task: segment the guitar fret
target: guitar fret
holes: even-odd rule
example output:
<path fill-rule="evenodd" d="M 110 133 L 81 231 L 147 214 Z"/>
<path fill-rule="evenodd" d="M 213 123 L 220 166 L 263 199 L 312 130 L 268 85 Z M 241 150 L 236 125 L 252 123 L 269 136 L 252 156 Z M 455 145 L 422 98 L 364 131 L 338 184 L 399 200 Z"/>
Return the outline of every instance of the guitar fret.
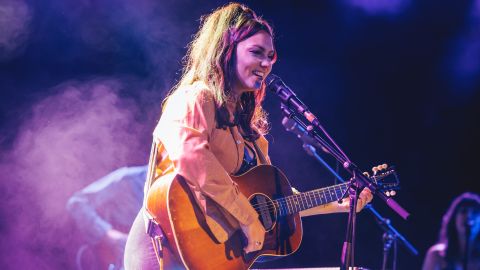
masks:
<path fill-rule="evenodd" d="M 288 207 L 287 209 L 288 205 L 286 203 L 285 199 L 282 198 L 281 201 L 279 200 L 282 205 L 282 207 L 284 210 L 284 215 L 287 215 L 288 213 Z"/>
<path fill-rule="evenodd" d="M 326 190 L 327 193 L 330 197 L 330 202 L 334 200 L 333 199 L 329 190 L 329 187 L 327 187 Z"/>
<path fill-rule="evenodd" d="M 296 211 L 298 212 L 302 210 L 301 201 L 301 195 L 294 195 L 295 199 L 296 207 Z"/>
<path fill-rule="evenodd" d="M 340 199 L 341 194 L 342 193 L 338 194 L 339 187 L 337 186 L 335 186 L 334 189 L 335 198 L 338 202 L 339 197 Z"/>
<path fill-rule="evenodd" d="M 297 202 L 298 208 L 298 212 L 301 211 L 303 206 L 302 206 L 303 204 L 301 196 L 301 193 L 300 195 L 296 195 Z"/>
<path fill-rule="evenodd" d="M 305 210 L 306 208 L 306 203 L 305 199 L 306 200 L 305 196 L 302 197 L 302 194 L 300 194 L 301 204 L 302 202 L 301 210 Z"/>
<path fill-rule="evenodd" d="M 320 190 L 317 191 L 319 197 L 320 203 L 323 204 L 324 204 L 323 199 L 323 192 Z"/>
<path fill-rule="evenodd" d="M 291 213 L 294 213 L 295 209 L 294 211 L 294 206 L 295 206 L 293 198 L 288 198 L 289 204 L 290 202 L 291 209 Z"/>
<path fill-rule="evenodd" d="M 290 214 L 290 206 L 288 205 L 288 201 L 286 197 L 284 200 L 284 202 L 287 208 L 286 214 Z"/>
<path fill-rule="evenodd" d="M 319 193 L 318 190 L 314 190 L 313 192 L 312 190 L 312 193 L 314 197 L 315 201 L 315 205 L 317 206 L 322 204 L 322 201 Z"/>
<path fill-rule="evenodd" d="M 295 197 L 292 197 L 292 201 L 291 199 L 294 208 L 293 209 L 294 212 L 298 212 L 298 209 L 297 202 Z"/>
<path fill-rule="evenodd" d="M 293 198 L 294 203 L 295 207 L 295 211 L 298 212 L 301 210 L 299 203 L 299 199 L 297 195 L 294 195 Z"/>
<path fill-rule="evenodd" d="M 294 195 L 292 198 L 293 206 L 295 207 L 294 211 L 296 212 L 294 213 L 298 212 L 298 205 L 297 196 Z"/>
<path fill-rule="evenodd" d="M 289 206 L 289 210 L 290 212 L 288 213 L 294 213 L 293 208 L 294 205 L 293 204 L 290 198 L 288 198 L 287 201 L 290 205 Z"/>
<path fill-rule="evenodd" d="M 299 204 L 297 196 L 294 196 L 295 210 L 297 212 L 299 212 Z"/>
<path fill-rule="evenodd" d="M 301 211 L 302 209 L 302 207 L 300 203 L 301 203 L 301 197 L 299 196 L 295 196 L 296 200 L 297 212 Z"/>
<path fill-rule="evenodd" d="M 329 192 L 331 196 L 332 200 L 330 201 L 332 202 L 336 200 L 336 193 L 333 191 L 335 191 L 334 188 L 330 187 L 329 188 Z"/>
<path fill-rule="evenodd" d="M 302 201 L 301 193 L 299 197 L 297 194 L 296 199 L 297 197 L 297 202 L 299 210 L 300 211 L 302 211 L 303 203 L 303 199 Z"/>
<path fill-rule="evenodd" d="M 331 195 L 332 199 L 332 201 L 335 201 L 337 198 L 336 191 L 335 193 L 335 188 L 333 187 L 329 187 L 329 191 Z"/>
<path fill-rule="evenodd" d="M 315 197 L 315 192 L 312 192 L 312 194 L 315 200 L 315 205 L 318 206 L 319 205 L 317 199 L 316 195 Z"/>
<path fill-rule="evenodd" d="M 345 193 L 348 189 L 348 185 L 347 184 L 343 184 L 341 189 L 342 195 L 345 194 Z M 348 194 L 347 195 L 348 197 Z"/>
<path fill-rule="evenodd" d="M 314 201 L 311 202 L 316 206 L 318 206 L 319 205 L 316 194 L 314 193 L 316 192 L 311 192 L 312 196 L 314 200 Z"/>
<path fill-rule="evenodd" d="M 343 194 L 342 188 L 340 185 L 337 190 L 336 188 L 337 201 L 338 200 L 340 200 L 341 199 Z M 339 194 L 337 192 L 338 190 Z"/>
<path fill-rule="evenodd" d="M 311 193 L 310 192 L 306 194 L 308 194 L 308 199 L 310 200 L 310 204 L 309 205 L 307 201 L 307 204 L 309 208 L 313 206 L 315 206 L 313 202 L 311 197 Z"/>

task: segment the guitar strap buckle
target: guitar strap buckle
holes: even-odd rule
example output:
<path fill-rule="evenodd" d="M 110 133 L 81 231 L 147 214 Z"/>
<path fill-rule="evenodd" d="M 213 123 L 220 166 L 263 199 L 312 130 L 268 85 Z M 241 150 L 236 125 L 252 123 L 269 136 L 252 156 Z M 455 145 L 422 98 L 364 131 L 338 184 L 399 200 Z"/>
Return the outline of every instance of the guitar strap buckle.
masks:
<path fill-rule="evenodd" d="M 143 213 L 146 227 L 146 232 L 151 238 L 151 239 L 157 241 L 160 246 L 164 244 L 166 239 L 160 225 L 159 225 L 146 209 L 143 209 Z"/>
<path fill-rule="evenodd" d="M 147 225 L 147 229 L 146 232 L 150 237 L 151 238 L 153 247 L 158 261 L 161 266 L 163 265 L 163 247 L 165 244 L 166 239 L 162 230 L 159 224 L 152 218 L 148 218 L 146 221 Z M 164 267 L 160 267 L 161 270 Z M 148 213 L 146 216 L 149 217 Z M 148 211 L 143 211 L 146 212 Z"/>
<path fill-rule="evenodd" d="M 165 240 L 164 234 L 163 233 L 160 227 L 157 223 L 152 220 L 150 220 L 151 224 L 153 224 L 148 227 L 152 228 L 149 233 L 149 235 L 151 238 L 152 243 L 153 247 L 157 260 L 159 264 L 159 269 L 162 270 L 164 269 L 163 264 L 164 255 L 163 252 L 163 247 Z"/>

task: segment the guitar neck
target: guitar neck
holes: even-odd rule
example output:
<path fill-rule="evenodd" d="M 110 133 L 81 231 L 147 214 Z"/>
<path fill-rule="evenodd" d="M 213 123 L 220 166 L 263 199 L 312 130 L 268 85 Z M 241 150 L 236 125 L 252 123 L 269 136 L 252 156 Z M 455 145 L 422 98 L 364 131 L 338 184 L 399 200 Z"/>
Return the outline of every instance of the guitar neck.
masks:
<path fill-rule="evenodd" d="M 332 186 L 318 189 L 289 196 L 275 200 L 275 204 L 276 204 L 279 210 L 279 215 L 282 216 L 294 214 L 299 212 L 305 210 L 321 205 L 327 204 L 331 202 L 340 200 L 345 193 L 348 187 L 349 183 L 344 183 Z"/>

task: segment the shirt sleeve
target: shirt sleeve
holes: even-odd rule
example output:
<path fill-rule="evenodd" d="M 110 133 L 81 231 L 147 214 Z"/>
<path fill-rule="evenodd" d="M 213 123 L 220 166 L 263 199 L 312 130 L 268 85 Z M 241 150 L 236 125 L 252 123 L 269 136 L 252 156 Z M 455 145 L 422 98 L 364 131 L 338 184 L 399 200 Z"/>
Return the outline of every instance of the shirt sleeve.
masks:
<path fill-rule="evenodd" d="M 132 222 L 141 205 L 143 196 L 142 189 L 145 177 L 147 166 L 140 167 L 121 168 L 114 171 L 92 183 L 76 193 L 68 200 L 67 209 L 88 243 L 95 244 L 105 237 L 108 230 L 113 229 L 120 230 L 120 225 L 129 224 Z M 118 201 L 118 196 L 122 196 L 122 200 Z"/>
<path fill-rule="evenodd" d="M 187 91 L 180 89 L 169 98 L 161 118 L 154 132 L 154 138 L 158 143 L 162 143 L 166 149 L 170 159 L 174 164 L 177 173 L 184 177 L 192 189 L 199 202 L 205 202 L 204 195 L 210 198 L 222 207 L 242 224 L 250 224 L 259 216 L 250 204 L 248 200 L 238 189 L 236 185 L 211 150 L 210 143 L 212 131 L 216 128 L 215 115 L 215 108 L 213 98 L 208 90 L 188 89 Z"/>
<path fill-rule="evenodd" d="M 88 243 L 94 244 L 100 241 L 105 235 L 108 230 L 112 228 L 111 224 L 106 221 L 99 216 L 94 209 L 84 197 L 80 195 L 77 195 L 69 200 L 68 206 L 68 210 L 71 212 L 74 219 L 80 229 L 84 231 L 84 235 Z M 88 228 L 88 232 L 85 232 L 86 228 Z"/>

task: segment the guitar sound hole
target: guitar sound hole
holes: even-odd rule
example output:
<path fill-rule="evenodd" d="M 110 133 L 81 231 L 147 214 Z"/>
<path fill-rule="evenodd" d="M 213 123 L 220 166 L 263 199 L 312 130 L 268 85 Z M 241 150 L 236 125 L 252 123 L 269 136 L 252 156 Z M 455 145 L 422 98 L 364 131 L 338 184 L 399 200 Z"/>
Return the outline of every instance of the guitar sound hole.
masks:
<path fill-rule="evenodd" d="M 259 215 L 259 218 L 266 231 L 271 230 L 274 226 L 276 222 L 277 218 L 277 207 L 274 202 L 270 198 L 263 194 L 255 194 L 250 197 L 250 202 Z"/>

